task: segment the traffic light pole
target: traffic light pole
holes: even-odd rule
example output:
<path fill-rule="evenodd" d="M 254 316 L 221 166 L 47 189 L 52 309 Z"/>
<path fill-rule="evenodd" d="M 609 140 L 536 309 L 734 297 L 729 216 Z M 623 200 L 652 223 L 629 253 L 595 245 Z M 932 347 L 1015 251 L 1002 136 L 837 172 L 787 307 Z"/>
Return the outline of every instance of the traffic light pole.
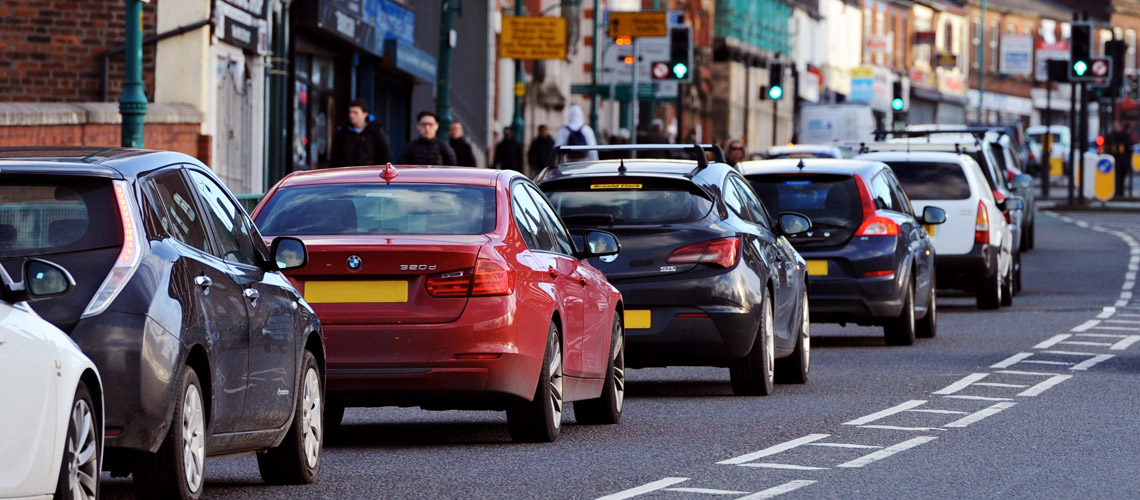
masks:
<path fill-rule="evenodd" d="M 144 85 L 142 78 L 142 29 L 141 25 L 142 5 L 141 0 L 126 0 L 125 32 L 126 38 L 124 87 L 119 102 L 119 111 L 122 116 L 121 135 L 121 147 L 144 148 L 144 121 L 147 110 L 147 100 L 143 89 Z"/>
<path fill-rule="evenodd" d="M 639 79 L 638 77 L 640 60 L 638 49 L 638 37 L 633 37 L 631 43 L 633 59 L 631 97 L 632 112 L 631 121 L 632 124 L 630 144 L 637 144 L 637 136 L 639 116 Z"/>
<path fill-rule="evenodd" d="M 1077 129 L 1077 108 L 1076 104 L 1077 100 L 1077 83 L 1071 81 L 1070 86 L 1071 91 L 1070 102 L 1069 126 L 1070 134 L 1069 160 L 1068 179 L 1068 192 L 1067 201 L 1070 206 L 1074 204 L 1074 199 L 1076 160 L 1075 154 L 1078 148 L 1075 146 L 1076 138 L 1074 133 Z"/>

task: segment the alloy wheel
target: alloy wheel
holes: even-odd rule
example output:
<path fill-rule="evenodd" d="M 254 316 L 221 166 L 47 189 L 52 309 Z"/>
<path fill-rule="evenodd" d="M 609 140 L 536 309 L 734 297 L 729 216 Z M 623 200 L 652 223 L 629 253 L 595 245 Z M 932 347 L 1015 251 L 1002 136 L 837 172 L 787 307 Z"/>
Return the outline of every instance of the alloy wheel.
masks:
<path fill-rule="evenodd" d="M 183 455 L 184 473 L 188 489 L 192 492 L 196 492 L 201 489 L 204 477 L 205 445 L 205 424 L 202 397 L 196 385 L 191 384 L 187 388 L 183 402 L 183 408 L 181 420 L 181 430 L 183 446 Z"/>
<path fill-rule="evenodd" d="M 551 415 L 553 420 L 554 428 L 557 429 L 561 426 L 563 407 L 563 374 L 561 344 L 556 339 L 554 343 L 554 349 L 551 358 L 549 368 L 550 380 L 549 378 L 550 393 Z"/>
<path fill-rule="evenodd" d="M 306 372 L 304 381 L 303 408 L 302 414 L 303 422 L 302 428 L 305 458 L 310 467 L 315 467 L 319 462 L 323 432 L 322 409 L 322 396 L 319 376 L 316 370 L 310 367 Z"/>
<path fill-rule="evenodd" d="M 616 401 L 616 407 L 619 412 L 622 410 L 624 401 L 625 372 L 624 351 L 624 336 L 620 330 L 616 333 L 617 337 L 615 341 L 613 368 L 614 393 Z"/>
<path fill-rule="evenodd" d="M 68 472 L 68 487 L 71 499 L 95 499 L 100 468 L 98 452 L 98 439 L 95 420 L 92 410 L 87 401 L 80 399 L 75 404 L 71 413 L 71 423 L 65 449 L 66 456 L 72 458 L 67 462 Z"/>

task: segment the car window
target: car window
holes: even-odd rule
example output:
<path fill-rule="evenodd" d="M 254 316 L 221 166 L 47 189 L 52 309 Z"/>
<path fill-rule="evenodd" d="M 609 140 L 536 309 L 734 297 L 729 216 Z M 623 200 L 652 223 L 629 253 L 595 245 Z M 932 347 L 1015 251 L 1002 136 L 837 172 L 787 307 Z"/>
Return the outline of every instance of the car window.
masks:
<path fill-rule="evenodd" d="M 188 170 L 191 179 L 198 193 L 205 204 L 204 217 L 214 228 L 220 247 L 215 254 L 230 262 L 251 265 L 256 264 L 255 251 L 250 226 L 243 211 L 226 193 L 225 189 L 204 174 L 195 170 Z"/>
<path fill-rule="evenodd" d="M 800 248 L 834 246 L 842 243 L 852 236 L 863 220 L 862 207 L 857 184 L 851 175 L 802 174 L 765 174 L 748 176 L 748 180 L 769 213 L 794 212 L 805 215 L 811 219 L 813 228 L 820 229 L 810 236 L 803 234 L 789 236 L 789 241 Z"/>
<path fill-rule="evenodd" d="M 38 177 L 25 179 L 9 175 L 0 186 L 0 256 L 7 257 L 41 255 L 118 246 L 122 244 L 122 231 L 112 183 L 105 179 L 75 178 L 71 179 Z"/>
<path fill-rule="evenodd" d="M 956 163 L 932 162 L 905 162 L 888 162 L 909 198 L 920 200 L 961 200 L 970 198 L 970 187 L 962 166 Z M 963 157 L 968 161 L 974 161 L 968 157 Z"/>
<path fill-rule="evenodd" d="M 632 225 L 651 225 L 693 222 L 705 217 L 712 209 L 712 201 L 707 195 L 689 181 L 672 179 L 612 178 L 598 177 L 559 180 L 542 184 L 542 188 L 558 215 L 564 219 L 581 216 L 612 216 L 613 226 Z"/>
<path fill-rule="evenodd" d="M 180 171 L 172 170 L 156 175 L 146 180 L 147 188 L 155 198 L 161 226 L 170 236 L 187 245 L 212 254 L 203 220 L 199 213 L 193 196 Z"/>
<path fill-rule="evenodd" d="M 513 213 L 517 226 L 522 233 L 524 240 L 530 249 L 542 251 L 557 251 L 557 244 L 544 223 L 541 213 L 522 183 L 516 183 L 512 190 L 512 197 Z"/>
<path fill-rule="evenodd" d="M 895 200 L 885 175 L 881 172 L 873 177 L 869 186 L 873 200 L 877 208 L 890 210 L 899 211 L 898 205 Z"/>
<path fill-rule="evenodd" d="M 914 211 L 909 199 L 899 181 L 892 171 L 886 169 L 881 175 L 885 178 L 890 188 L 897 207 L 897 211 L 913 215 Z"/>
<path fill-rule="evenodd" d="M 546 199 L 534 186 L 527 184 L 523 184 L 525 190 L 532 198 L 538 211 L 542 217 L 543 224 L 545 225 L 555 244 L 553 251 L 567 255 L 573 255 L 574 251 L 569 234 L 556 214 Z"/>
<path fill-rule="evenodd" d="M 771 220 L 768 213 L 763 206 L 755 193 L 748 183 L 735 176 L 731 176 L 731 181 L 738 193 L 739 198 L 743 201 L 744 207 L 749 214 L 751 219 L 758 224 L 768 229 L 771 229 Z"/>
<path fill-rule="evenodd" d="M 747 213 L 742 196 L 736 186 L 732 184 L 730 177 L 726 182 L 723 191 L 723 195 L 724 203 L 732 213 L 745 220 L 752 220 L 751 216 Z"/>

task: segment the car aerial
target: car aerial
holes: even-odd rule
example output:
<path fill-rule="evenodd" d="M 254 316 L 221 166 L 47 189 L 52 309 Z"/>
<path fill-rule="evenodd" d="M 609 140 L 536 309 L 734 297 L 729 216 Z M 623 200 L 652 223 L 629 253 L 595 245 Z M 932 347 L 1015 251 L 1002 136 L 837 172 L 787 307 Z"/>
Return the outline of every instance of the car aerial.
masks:
<path fill-rule="evenodd" d="M 911 345 L 917 336 L 927 338 L 936 336 L 937 326 L 933 244 L 928 234 L 947 219 L 945 212 L 936 206 L 926 206 L 917 217 L 906 193 L 889 167 L 883 162 L 833 159 L 807 159 L 803 160 L 772 160 L 743 162 L 737 166 L 757 193 L 765 207 L 774 212 L 793 212 L 807 215 L 812 221 L 812 230 L 788 236 L 790 242 L 807 262 L 811 319 L 816 322 L 851 323 L 883 326 L 885 339 L 889 345 Z"/>
<path fill-rule="evenodd" d="M 803 158 L 843 158 L 845 157 L 842 151 L 838 146 L 832 145 L 796 144 L 790 144 L 785 146 L 773 146 L 769 148 L 765 157 L 767 159 L 773 159 L 790 158 L 794 159 Z"/>
<path fill-rule="evenodd" d="M 887 163 L 896 175 L 916 210 L 936 205 L 947 213 L 946 222 L 936 228 L 931 238 L 935 248 L 936 285 L 940 288 L 971 290 L 975 292 L 977 305 L 980 309 L 993 309 L 1012 304 L 1013 258 L 1013 233 L 1003 214 L 1003 205 L 1020 202 L 1014 199 L 997 201 L 978 163 L 970 155 L 938 151 L 902 150 L 860 154 L 856 159 Z"/>
<path fill-rule="evenodd" d="M 518 442 L 549 442 L 558 439 L 564 402 L 573 402 L 578 423 L 611 424 L 619 422 L 624 402 L 625 371 L 622 296 L 586 258 L 617 255 L 620 246 L 612 234 L 594 230 L 575 243 L 537 186 L 518 172 L 467 168 L 393 167 L 359 167 L 290 174 L 275 185 L 253 212 L 266 237 L 300 236 L 309 246 L 312 264 L 288 274 L 320 316 L 328 344 L 328 424 L 337 426 L 346 406 L 419 406 L 425 409 L 474 409 L 506 411 L 510 436 Z"/>
<path fill-rule="evenodd" d="M 260 474 L 268 483 L 297 484 L 315 482 L 321 458 L 324 351 L 317 317 L 280 271 L 305 264 L 305 245 L 295 238 L 278 239 L 270 251 L 237 201 L 205 165 L 185 154 L 134 149 L 75 147 L 71 148 L 0 148 L 0 215 L 0 263 L 10 268 L 28 257 L 48 258 L 72 270 L 78 283 L 72 293 L 35 302 L 36 312 L 69 335 L 98 368 L 106 388 L 105 469 L 118 478 L 131 474 L 141 497 L 198 498 L 203 493 L 205 458 L 256 451 Z"/>
<path fill-rule="evenodd" d="M 638 159 L 570 162 L 553 162 L 557 167 L 545 169 L 536 180 L 574 233 L 603 227 L 622 239 L 622 253 L 615 258 L 599 258 L 592 261 L 624 295 L 628 350 L 626 361 L 630 367 L 687 366 L 728 367 L 735 395 L 769 395 L 775 382 L 805 383 L 809 372 L 810 340 L 806 263 L 784 237 L 810 229 L 810 221 L 801 214 L 786 213 L 774 222 L 744 178 L 724 161 L 719 147 L 692 145 L 637 145 L 638 152 L 665 156 L 676 151 L 692 151 L 696 160 Z M 556 147 L 555 157 L 577 150 L 625 151 L 625 146 Z M 715 161 L 708 161 L 705 149 L 715 152 Z"/>
<path fill-rule="evenodd" d="M 103 428 L 103 390 L 97 368 L 64 333 L 38 316 L 25 302 L 68 294 L 74 287 L 74 280 L 66 270 L 51 262 L 33 258 L 25 260 L 20 268 L 23 280 L 15 281 L 0 267 L 0 378 L 0 394 L 4 394 L 5 408 L 0 414 L 0 498 L 96 499 L 98 495 L 102 456 Z"/>

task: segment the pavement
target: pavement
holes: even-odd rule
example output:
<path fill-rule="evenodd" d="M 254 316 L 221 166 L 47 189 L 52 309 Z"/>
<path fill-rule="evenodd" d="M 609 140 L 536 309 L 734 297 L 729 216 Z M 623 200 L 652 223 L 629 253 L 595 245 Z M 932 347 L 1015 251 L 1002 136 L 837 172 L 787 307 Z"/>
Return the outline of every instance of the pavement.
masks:
<path fill-rule="evenodd" d="M 1061 196 L 1053 196 L 1047 199 L 1039 197 L 1036 200 L 1036 207 L 1040 210 L 1051 210 L 1061 212 L 1123 212 L 1128 213 L 1133 212 L 1140 213 L 1140 197 L 1130 197 L 1116 198 L 1106 201 L 1095 199 L 1074 200 L 1070 203 L 1066 192 L 1062 191 Z"/>

